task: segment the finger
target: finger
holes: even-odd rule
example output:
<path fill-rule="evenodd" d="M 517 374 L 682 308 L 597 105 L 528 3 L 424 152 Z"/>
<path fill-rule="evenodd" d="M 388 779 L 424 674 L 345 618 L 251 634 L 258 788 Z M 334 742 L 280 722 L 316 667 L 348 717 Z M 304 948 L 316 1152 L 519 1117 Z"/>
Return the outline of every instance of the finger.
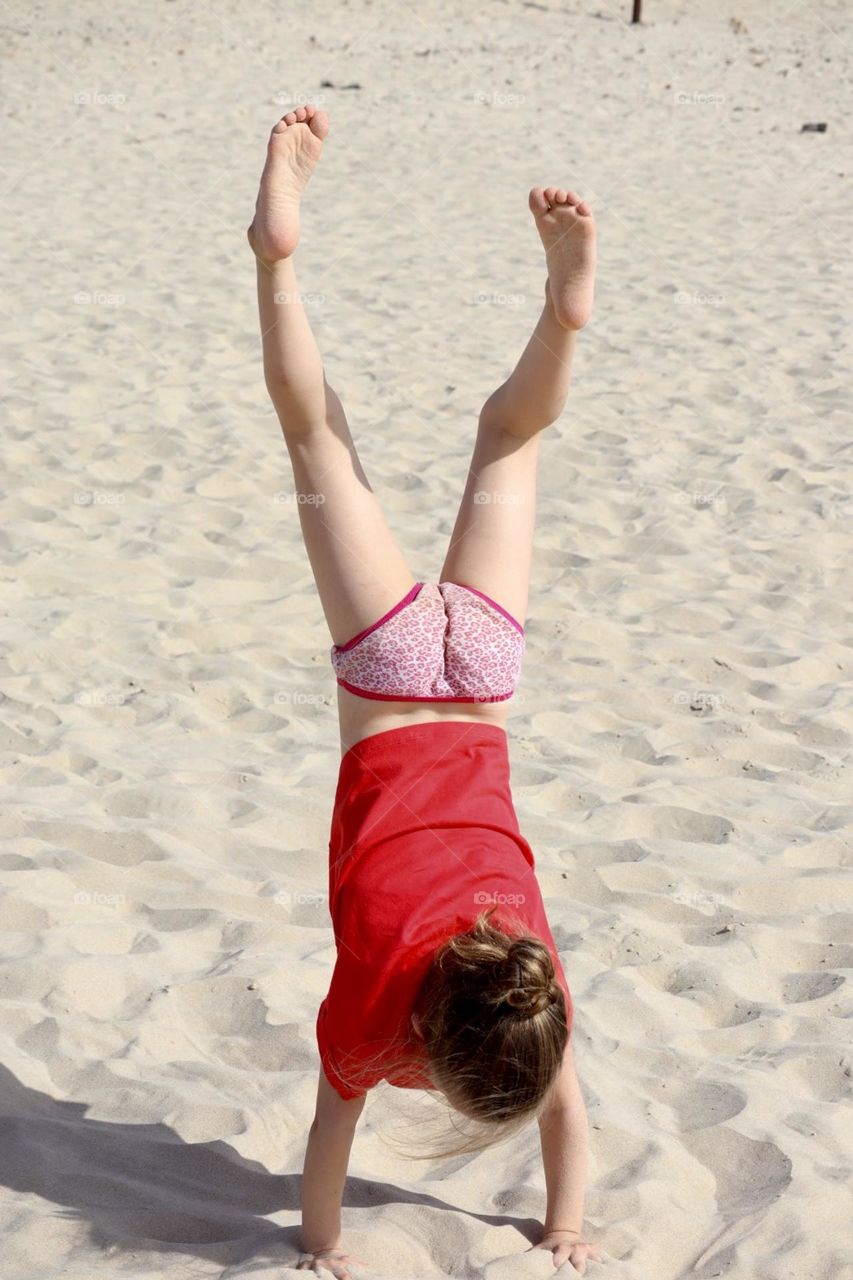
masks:
<path fill-rule="evenodd" d="M 572 1265 L 579 1274 L 583 1275 L 586 1271 L 586 1248 L 574 1246 L 571 1251 L 569 1259 Z"/>

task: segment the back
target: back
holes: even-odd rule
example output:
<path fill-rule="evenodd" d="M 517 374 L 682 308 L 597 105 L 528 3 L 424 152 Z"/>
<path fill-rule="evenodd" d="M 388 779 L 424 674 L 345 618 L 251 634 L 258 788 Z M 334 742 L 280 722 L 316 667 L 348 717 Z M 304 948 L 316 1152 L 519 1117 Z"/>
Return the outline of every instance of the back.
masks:
<path fill-rule="evenodd" d="M 572 1000 L 542 904 L 531 848 L 520 833 L 511 797 L 506 734 L 501 727 L 482 723 L 440 721 L 389 730 L 358 742 L 341 760 L 330 838 L 329 901 L 338 954 L 328 995 L 319 1009 L 316 1034 L 325 1073 L 342 1097 L 355 1097 L 384 1078 L 408 1087 L 433 1087 L 422 1069 L 398 1078 L 386 1077 L 383 1061 L 402 1051 L 418 1057 L 418 1044 L 411 1036 L 411 1013 L 437 948 L 446 938 L 469 929 L 483 909 L 497 903 L 494 924 L 541 938 L 550 949 L 566 1002 L 568 1024 L 571 1031 Z"/>

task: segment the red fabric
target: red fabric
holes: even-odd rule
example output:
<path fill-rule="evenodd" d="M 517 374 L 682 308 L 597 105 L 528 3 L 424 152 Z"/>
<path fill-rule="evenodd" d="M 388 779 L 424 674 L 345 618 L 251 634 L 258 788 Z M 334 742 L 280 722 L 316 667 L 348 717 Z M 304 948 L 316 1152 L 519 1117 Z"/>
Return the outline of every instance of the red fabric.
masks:
<path fill-rule="evenodd" d="M 529 843 L 521 836 L 511 797 L 506 732 L 487 723 L 440 721 L 383 731 L 357 743 L 341 759 L 330 837 L 329 903 L 338 954 L 329 990 L 320 1008 L 315 1028 L 325 1075 L 343 1098 L 356 1097 L 384 1078 L 405 1087 L 432 1087 L 421 1068 L 393 1080 L 382 1067 L 382 1057 L 399 1048 L 417 1053 L 417 1042 L 411 1039 L 410 1019 L 420 987 L 440 942 L 470 927 L 484 907 L 499 902 L 493 921 L 513 933 L 513 923 L 548 945 L 565 998 L 569 1030 L 572 1025 L 572 1000 L 545 913 Z"/>

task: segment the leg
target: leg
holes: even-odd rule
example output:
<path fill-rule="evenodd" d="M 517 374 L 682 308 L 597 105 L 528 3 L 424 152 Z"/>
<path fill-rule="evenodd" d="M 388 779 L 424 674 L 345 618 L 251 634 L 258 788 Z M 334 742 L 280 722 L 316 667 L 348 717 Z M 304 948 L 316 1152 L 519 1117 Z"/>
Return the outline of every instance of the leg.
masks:
<path fill-rule="evenodd" d="M 526 614 L 535 517 L 536 479 L 540 432 L 559 417 L 567 398 L 577 330 L 587 322 L 591 305 L 595 254 L 595 228 L 589 208 L 573 194 L 551 188 L 531 191 L 530 204 L 545 246 L 548 271 L 545 306 L 532 336 L 508 380 L 491 395 L 481 410 L 476 442 L 467 483 L 440 579 L 472 587 L 491 597 L 523 625 Z"/>
<path fill-rule="evenodd" d="M 321 358 L 299 295 L 292 255 L 298 238 L 299 196 L 319 156 L 328 127 L 325 114 L 309 106 L 288 114 L 273 130 L 249 239 L 257 258 L 257 285 L 266 385 L 277 412 L 293 467 L 300 521 L 305 544 L 333 642 L 341 644 L 383 616 L 415 583 L 362 470 L 339 398 L 326 381 Z"/>

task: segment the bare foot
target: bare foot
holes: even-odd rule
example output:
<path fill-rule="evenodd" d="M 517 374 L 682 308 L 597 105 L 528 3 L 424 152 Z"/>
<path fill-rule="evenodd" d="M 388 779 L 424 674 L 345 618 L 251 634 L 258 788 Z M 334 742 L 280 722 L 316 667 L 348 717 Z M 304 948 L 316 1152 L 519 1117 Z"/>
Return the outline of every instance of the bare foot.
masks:
<path fill-rule="evenodd" d="M 261 177 L 254 218 L 247 232 L 250 245 L 258 258 L 268 265 L 293 254 L 299 239 L 299 205 L 302 192 L 318 160 L 329 128 L 327 114 L 312 105 L 305 105 L 287 113 L 273 128 L 268 145 L 266 163 Z"/>
<path fill-rule="evenodd" d="M 579 330 L 587 323 L 592 310 L 596 256 L 596 230 L 591 208 L 574 193 L 561 189 L 536 187 L 529 192 L 529 205 L 545 248 L 548 271 L 548 290 L 558 322 L 568 329 Z"/>

